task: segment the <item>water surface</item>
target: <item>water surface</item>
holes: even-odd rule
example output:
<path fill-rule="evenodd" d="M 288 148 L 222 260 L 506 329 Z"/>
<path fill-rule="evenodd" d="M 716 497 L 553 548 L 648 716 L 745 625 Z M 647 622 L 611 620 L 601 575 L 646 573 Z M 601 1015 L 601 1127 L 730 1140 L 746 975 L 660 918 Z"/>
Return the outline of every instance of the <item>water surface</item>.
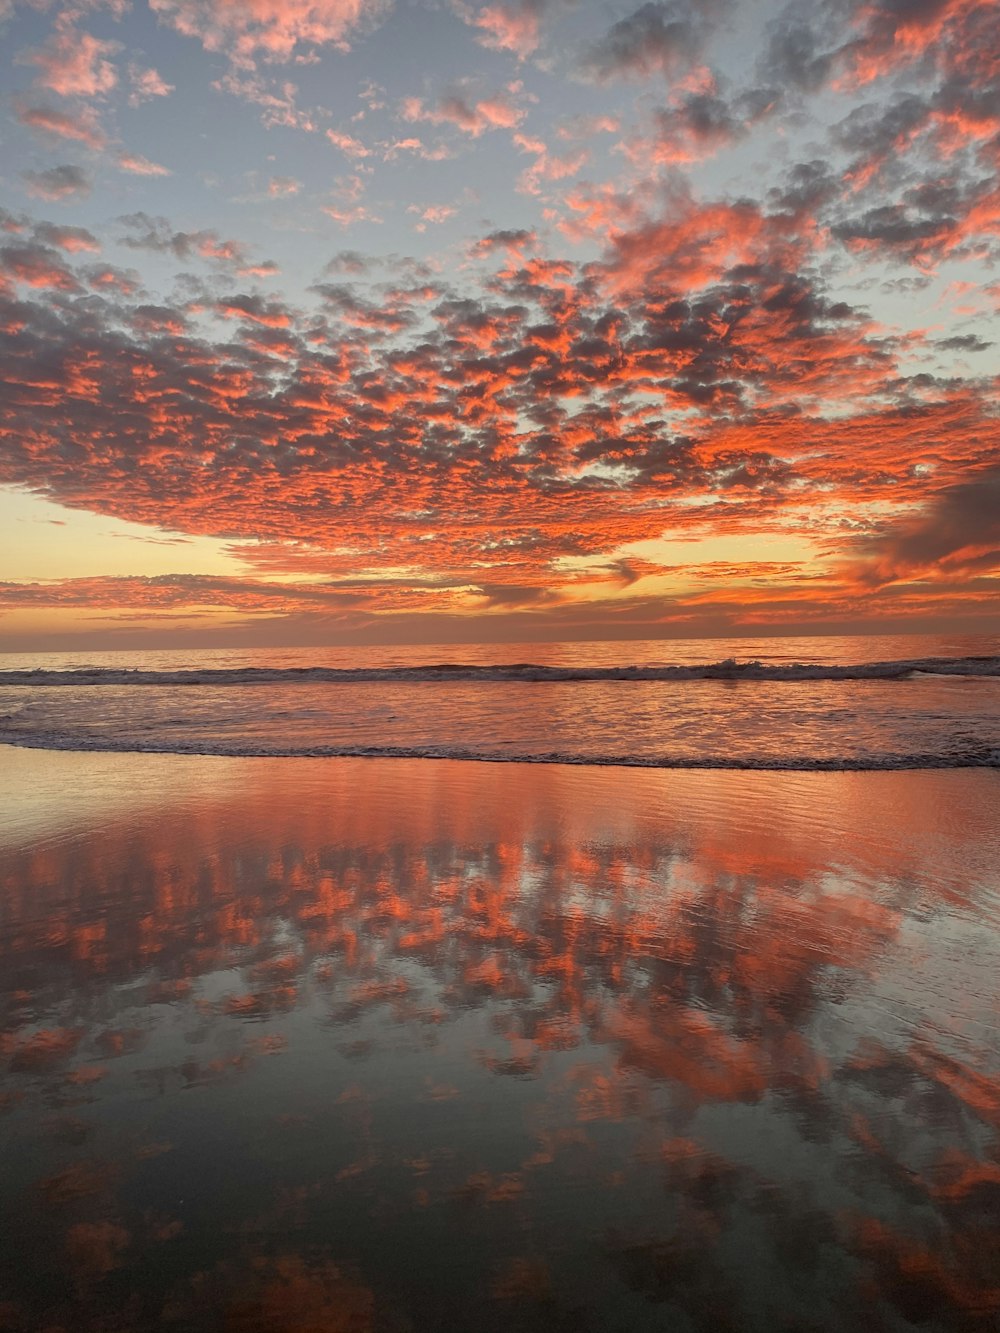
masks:
<path fill-rule="evenodd" d="M 898 636 L 862 639 L 821 638 L 376 649 L 66 655 L 0 658 L 0 742 L 40 748 L 238 755 L 424 757 L 675 768 L 854 769 L 1000 767 L 1000 643 L 987 637 Z"/>
<path fill-rule="evenodd" d="M 0 1325 L 17 1329 L 546 1330 L 994 1329 L 1000 1308 L 1000 822 L 997 772 L 813 773 L 672 772 L 406 761 L 251 759 L 52 753 L 1 749 L 0 954 L 0 1171 L 5 1207 L 0 1258 Z"/>

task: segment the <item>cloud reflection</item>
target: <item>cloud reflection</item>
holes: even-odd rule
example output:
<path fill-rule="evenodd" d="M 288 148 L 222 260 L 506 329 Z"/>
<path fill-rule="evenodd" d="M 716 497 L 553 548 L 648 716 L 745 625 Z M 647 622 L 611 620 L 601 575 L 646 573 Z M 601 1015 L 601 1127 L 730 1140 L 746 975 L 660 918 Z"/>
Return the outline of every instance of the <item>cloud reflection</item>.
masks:
<path fill-rule="evenodd" d="M 87 770 L 97 792 L 124 764 L 157 780 L 157 807 L 75 823 L 3 855 L 1 963 L 5 1123 L 24 1151 L 10 1168 L 13 1215 L 23 1218 L 12 1320 L 45 1317 L 95 1329 L 126 1290 L 136 1309 L 197 1324 L 205 1300 L 231 1311 L 232 1328 L 419 1328 L 472 1308 L 484 1327 L 556 1327 L 637 1302 L 635 1326 L 684 1315 L 693 1327 L 770 1327 L 810 1315 L 815 1327 L 832 1327 L 833 1309 L 898 1321 L 925 1307 L 935 1327 L 987 1328 L 995 1311 L 1000 1083 L 988 1056 L 988 1017 L 997 997 L 961 940 L 997 940 L 997 897 L 985 858 L 967 855 L 990 805 L 992 773 L 811 775 L 587 772 L 401 763 L 183 760 L 151 765 L 115 757 L 24 755 L 22 770 L 67 761 Z M 72 1286 L 54 1297 L 51 1265 L 64 1265 Z M 175 1257 L 151 1275 L 150 1254 L 164 1245 Z M 938 793 L 939 823 L 928 817 L 927 783 Z"/>

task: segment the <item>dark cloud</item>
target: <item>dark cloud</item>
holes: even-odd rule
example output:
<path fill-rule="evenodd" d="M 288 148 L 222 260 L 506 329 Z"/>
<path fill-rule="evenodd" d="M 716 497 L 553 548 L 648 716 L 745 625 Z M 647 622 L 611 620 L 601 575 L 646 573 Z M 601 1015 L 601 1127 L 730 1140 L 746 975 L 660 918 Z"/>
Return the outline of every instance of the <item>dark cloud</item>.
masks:
<path fill-rule="evenodd" d="M 201 259 L 222 267 L 233 267 L 238 273 L 265 276 L 276 271 L 277 266 L 271 261 L 258 262 L 251 260 L 247 247 L 240 241 L 222 238 L 213 230 L 186 232 L 175 230 L 166 218 L 153 216 L 141 212 L 121 217 L 120 221 L 126 229 L 119 242 L 128 248 L 170 254 L 182 261 Z"/>
<path fill-rule="evenodd" d="M 864 582 L 882 584 L 926 572 L 981 568 L 1000 568 L 1000 467 L 994 464 L 976 471 L 961 483 L 937 489 L 919 517 L 893 527 L 880 537 L 859 575 Z"/>
<path fill-rule="evenodd" d="M 101 250 L 100 244 L 92 233 L 85 228 L 72 226 L 61 226 L 46 222 L 42 222 L 35 225 L 32 232 L 34 239 L 43 244 L 55 246 L 65 251 L 72 253 L 83 251 L 94 252 Z"/>
<path fill-rule="evenodd" d="M 874 176 L 889 167 L 897 173 L 905 166 L 905 150 L 929 123 L 930 107 L 926 98 L 912 94 L 907 94 L 888 102 L 868 102 L 854 109 L 833 131 L 833 143 L 849 154 L 851 159 L 847 174 L 856 185 L 864 185 Z"/>
<path fill-rule="evenodd" d="M 33 288 L 48 288 L 65 292 L 80 292 L 82 288 L 75 275 L 54 248 L 39 243 L 24 244 L 0 247 L 0 275 Z"/>
<path fill-rule="evenodd" d="M 967 352 L 979 352 L 987 350 L 994 346 L 993 342 L 984 339 L 975 334 L 966 334 L 962 335 L 956 335 L 936 340 L 935 345 L 943 350 Z"/>
<path fill-rule="evenodd" d="M 535 249 L 538 244 L 537 233 L 531 229 L 500 229 L 492 232 L 476 241 L 471 250 L 474 257 L 480 258 L 490 256 L 498 252 L 503 252 L 511 256 L 522 256 L 527 251 Z"/>
<path fill-rule="evenodd" d="M 674 72 L 691 63 L 700 53 L 719 15 L 725 7 L 722 1 L 697 3 L 692 0 L 650 0 L 627 17 L 620 20 L 586 50 L 580 59 L 579 67 L 584 74 L 601 82 L 623 77 L 646 77 Z"/>
<path fill-rule="evenodd" d="M 361 275 L 367 272 L 370 268 L 378 265 L 379 260 L 355 250 L 342 250 L 329 261 L 324 269 L 324 273 L 348 273 L 354 275 Z"/>
<path fill-rule="evenodd" d="M 634 164 L 648 169 L 650 164 L 674 166 L 700 160 L 728 147 L 749 135 L 758 123 L 780 104 L 780 95 L 771 89 L 762 88 L 750 90 L 731 97 L 721 90 L 715 78 L 705 78 L 706 87 L 673 95 L 668 104 L 654 109 L 650 119 L 650 129 L 622 142 L 620 148 Z"/>
<path fill-rule="evenodd" d="M 766 49 L 760 63 L 760 70 L 763 76 L 778 87 L 795 89 L 807 93 L 818 92 L 829 79 L 833 66 L 834 54 L 827 47 L 823 26 L 816 16 L 815 10 L 803 12 L 803 7 L 796 5 L 789 8 L 782 17 L 768 25 Z"/>
<path fill-rule="evenodd" d="M 814 217 L 832 201 L 840 197 L 843 189 L 843 183 L 841 177 L 826 160 L 816 159 L 808 162 L 797 163 L 785 173 L 783 184 L 770 190 L 768 194 L 768 202 L 775 213 L 786 213 L 798 218 Z"/>
<path fill-rule="evenodd" d="M 241 318 L 270 328 L 287 328 L 291 323 L 291 315 L 287 308 L 279 301 L 267 300 L 258 295 L 238 294 L 221 299 L 216 304 L 216 309 L 221 315 L 231 318 Z"/>
<path fill-rule="evenodd" d="M 29 193 L 49 201 L 58 202 L 72 198 L 89 194 L 91 187 L 90 179 L 82 168 L 69 163 L 39 171 L 26 171 L 21 174 Z"/>
<path fill-rule="evenodd" d="M 876 207 L 833 228 L 834 235 L 845 241 L 872 242 L 901 250 L 908 259 L 923 249 L 926 242 L 938 236 L 942 230 L 955 229 L 957 219 L 950 214 L 927 215 L 899 204 Z"/>
<path fill-rule="evenodd" d="M 386 302 L 374 302 L 359 294 L 354 286 L 347 284 L 326 284 L 316 284 L 312 289 L 321 299 L 323 308 L 337 318 L 355 327 L 377 329 L 390 333 L 397 333 L 410 326 L 417 320 L 414 311 L 403 302 L 394 306 Z"/>

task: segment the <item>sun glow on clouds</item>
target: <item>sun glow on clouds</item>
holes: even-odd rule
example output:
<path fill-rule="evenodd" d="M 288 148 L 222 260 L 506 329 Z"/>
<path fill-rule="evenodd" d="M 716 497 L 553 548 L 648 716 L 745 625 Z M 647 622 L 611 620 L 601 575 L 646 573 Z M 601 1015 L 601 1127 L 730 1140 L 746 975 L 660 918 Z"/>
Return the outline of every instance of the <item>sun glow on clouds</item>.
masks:
<path fill-rule="evenodd" d="M 207 575 L 237 575 L 243 566 L 221 541 L 166 531 L 97 514 L 68 509 L 38 497 L 0 487 L 0 566 L 3 578 L 26 583 L 65 579 L 70 568 L 76 576 L 96 577 L 117 576 L 124 568 L 132 575 L 147 577 L 173 573 L 181 562 L 188 572 Z"/>
<path fill-rule="evenodd" d="M 1000 241 L 999 11 L 976 0 L 934 0 L 904 13 L 888 0 L 801 8 L 667 0 L 619 6 L 613 15 L 559 0 L 395 6 L 383 0 L 259 0 L 244 6 L 185 0 L 93 3 L 15 8 L 7 29 L 19 198 L 0 217 L 1 642 L 29 648 L 40 624 L 191 628 L 275 638 L 358 636 L 518 635 L 528 621 L 557 635 L 669 633 L 752 623 L 797 630 L 866 619 L 901 624 L 995 616 L 1000 580 L 995 350 Z"/>

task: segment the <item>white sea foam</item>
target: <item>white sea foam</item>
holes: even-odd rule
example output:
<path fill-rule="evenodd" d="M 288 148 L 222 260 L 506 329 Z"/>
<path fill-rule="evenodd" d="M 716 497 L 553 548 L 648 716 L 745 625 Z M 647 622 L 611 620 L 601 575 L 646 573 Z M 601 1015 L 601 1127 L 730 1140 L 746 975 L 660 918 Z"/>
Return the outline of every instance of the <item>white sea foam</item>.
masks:
<path fill-rule="evenodd" d="M 843 756 L 757 754 L 736 756 L 720 754 L 688 755 L 605 755 L 564 751 L 538 752 L 482 749 L 451 745 L 427 745 L 417 746 L 289 744 L 212 739 L 182 740 L 105 735 L 101 736 L 39 731 L 6 734 L 0 728 L 0 741 L 21 748 L 95 752 L 126 752 L 249 758 L 362 758 L 437 759 L 478 762 L 667 769 L 759 770 L 766 771 L 868 771 L 978 768 L 1000 768 L 1000 749 L 988 746 L 957 747 L 948 753 L 865 753 Z"/>

